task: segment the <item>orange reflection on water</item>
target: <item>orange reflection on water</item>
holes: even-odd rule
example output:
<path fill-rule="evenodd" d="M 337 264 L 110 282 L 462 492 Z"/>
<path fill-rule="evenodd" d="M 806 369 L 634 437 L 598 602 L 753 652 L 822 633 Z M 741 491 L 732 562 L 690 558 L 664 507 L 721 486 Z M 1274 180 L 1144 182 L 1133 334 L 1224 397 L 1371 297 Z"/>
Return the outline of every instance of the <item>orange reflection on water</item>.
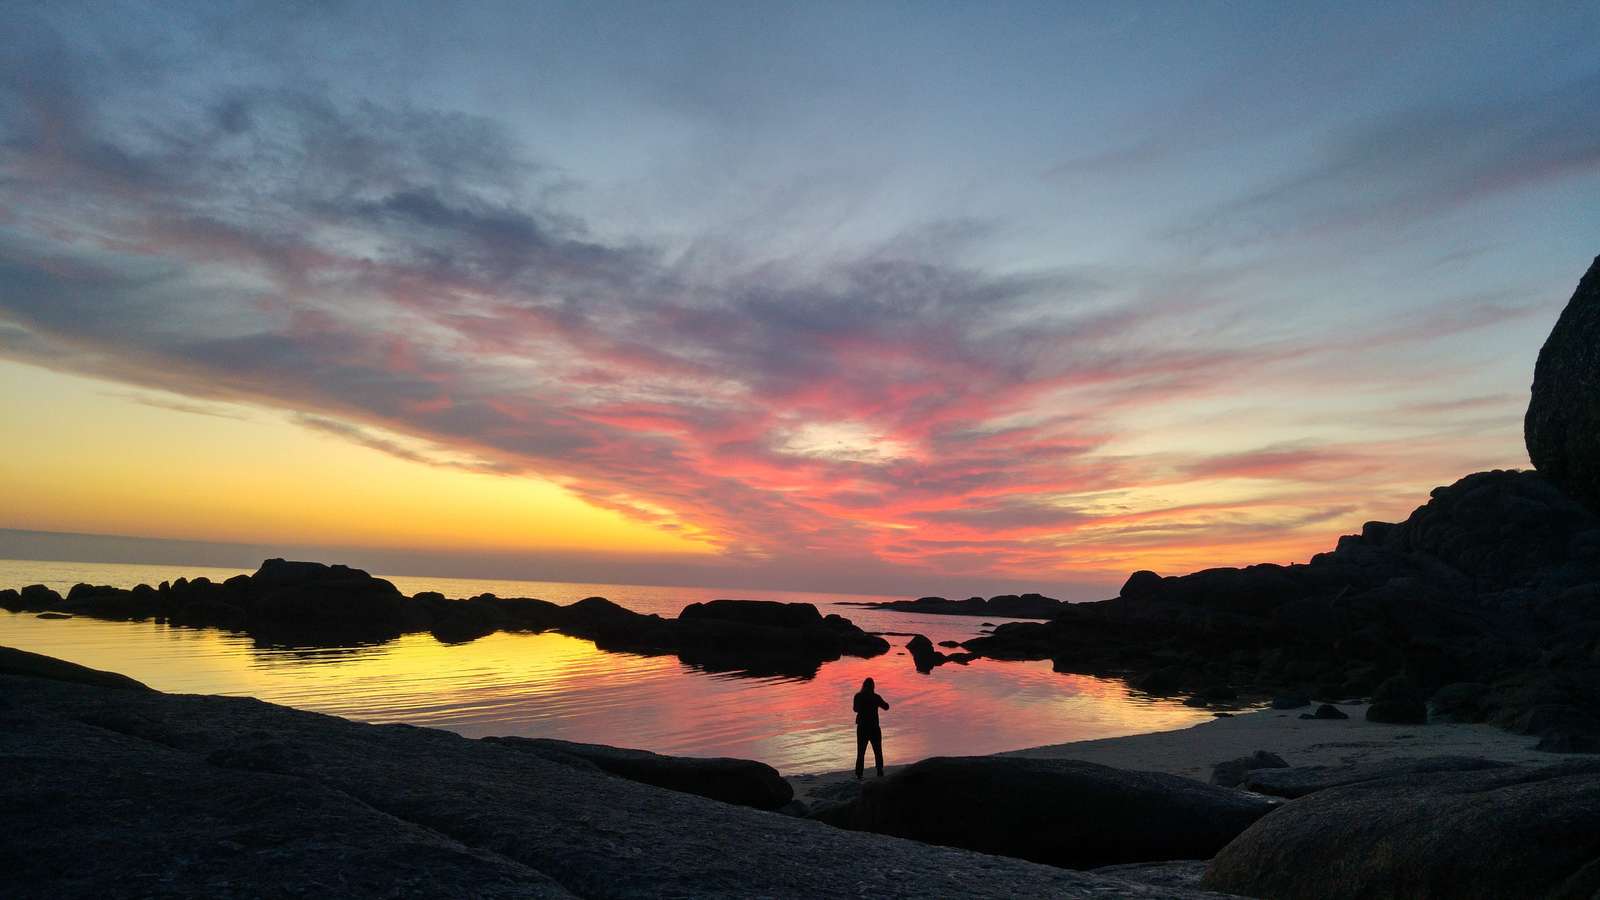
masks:
<path fill-rule="evenodd" d="M 374 722 L 400 722 L 445 728 L 470 736 L 499 735 L 543 736 L 703 756 L 725 755 L 762 759 L 787 772 L 830 771 L 853 765 L 853 725 L 849 701 L 864 677 L 873 677 L 892 708 L 883 715 L 886 758 L 892 764 L 934 755 L 964 755 L 1181 727 L 1210 717 L 1174 702 L 1135 697 L 1121 681 L 1054 673 L 1047 662 L 976 661 L 969 666 L 947 665 L 921 676 L 901 649 L 871 660 L 849 658 L 824 665 L 815 679 L 749 678 L 700 672 L 669 656 L 649 657 L 601 652 L 587 641 L 555 634 L 495 634 L 464 645 L 446 646 L 421 633 L 377 647 L 302 650 L 257 648 L 247 636 L 145 623 L 40 620 L 29 615 L 0 613 L 0 643 L 126 673 L 164 691 L 257 696 L 268 701 Z"/>

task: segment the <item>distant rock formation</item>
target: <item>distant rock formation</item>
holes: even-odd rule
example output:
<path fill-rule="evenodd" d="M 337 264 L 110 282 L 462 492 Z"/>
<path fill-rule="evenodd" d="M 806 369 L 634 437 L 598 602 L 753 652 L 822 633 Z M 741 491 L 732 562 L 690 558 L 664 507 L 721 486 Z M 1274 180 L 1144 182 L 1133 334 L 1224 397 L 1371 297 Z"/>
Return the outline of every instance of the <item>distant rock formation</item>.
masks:
<path fill-rule="evenodd" d="M 823 616 L 812 604 L 725 600 L 690 605 L 675 619 L 636 613 L 603 598 L 592 597 L 564 606 L 537 599 L 497 597 L 491 594 L 456 601 L 428 591 L 408 598 L 389 582 L 347 566 L 270 559 L 253 575 L 240 575 L 219 584 L 204 578 L 127 589 L 79 584 L 64 597 L 40 585 L 0 591 L 0 608 L 16 611 L 53 612 L 116 620 L 155 619 L 183 626 L 223 628 L 246 633 L 265 644 L 287 646 L 333 646 L 379 643 L 410 633 L 430 632 L 443 643 L 466 642 L 497 631 L 554 631 L 593 640 L 600 649 L 647 654 L 676 654 L 687 663 L 712 671 L 814 677 L 820 665 L 845 655 L 869 657 L 888 652 L 888 641 L 865 632 L 840 615 Z"/>
<path fill-rule="evenodd" d="M 1600 512 L 1600 257 L 1596 258 L 1572 296 L 1538 355 L 1524 427 L 1526 447 L 1536 469 L 1555 485 L 1593 510 Z"/>
<path fill-rule="evenodd" d="M 1035 593 L 1027 593 L 1020 595 L 1000 595 L 989 598 L 973 597 L 958 601 L 939 597 L 922 597 L 917 599 L 847 604 L 869 608 L 928 614 L 1048 619 L 1054 617 L 1067 603 Z"/>
<path fill-rule="evenodd" d="M 1053 660 L 1058 671 L 1121 675 L 1153 692 L 1212 691 L 1218 685 L 1285 690 L 1322 700 L 1372 696 L 1389 678 L 1406 676 L 1385 690 L 1380 718 L 1418 722 L 1426 715 L 1419 701 L 1456 683 L 1481 683 L 1490 687 L 1470 705 L 1480 719 L 1546 738 L 1545 748 L 1600 746 L 1600 518 L 1533 472 L 1498 471 L 1471 475 L 1432 492 L 1432 499 L 1400 524 L 1372 522 L 1305 564 L 1211 569 L 1175 578 L 1135 572 L 1114 600 L 1068 605 L 1048 623 L 1008 623 L 963 645 L 984 657 Z M 1443 699 L 1463 709 L 1456 687 Z"/>

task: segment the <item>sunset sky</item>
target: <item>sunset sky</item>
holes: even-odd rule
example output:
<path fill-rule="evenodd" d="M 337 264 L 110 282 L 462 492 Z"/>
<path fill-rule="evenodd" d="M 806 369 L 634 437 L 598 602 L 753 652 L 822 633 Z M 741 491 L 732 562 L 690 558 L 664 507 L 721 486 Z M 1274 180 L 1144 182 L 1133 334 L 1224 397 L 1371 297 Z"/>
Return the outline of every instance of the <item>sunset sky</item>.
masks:
<path fill-rule="evenodd" d="M 882 3 L 20 4 L 0 6 L 0 529 L 226 543 L 369 565 L 388 572 L 956 595 L 1037 587 L 1064 596 L 1100 597 L 1137 567 L 1173 574 L 1213 565 L 1302 561 L 1370 518 L 1401 519 L 1438 485 L 1483 468 L 1527 467 L 1520 422 L 1537 350 L 1600 242 L 1600 5 L 1251 4 Z"/>

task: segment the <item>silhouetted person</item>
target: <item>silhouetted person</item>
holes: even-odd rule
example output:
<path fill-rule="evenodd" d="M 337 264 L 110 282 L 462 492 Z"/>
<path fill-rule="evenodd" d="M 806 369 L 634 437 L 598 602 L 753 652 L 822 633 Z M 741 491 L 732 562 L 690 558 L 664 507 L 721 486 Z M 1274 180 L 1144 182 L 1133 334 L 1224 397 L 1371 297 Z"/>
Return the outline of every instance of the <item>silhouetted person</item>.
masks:
<path fill-rule="evenodd" d="M 882 738 L 879 720 L 879 709 L 887 710 L 891 707 L 882 697 L 876 694 L 874 680 L 869 677 L 864 680 L 861 689 L 853 698 L 853 708 L 856 716 L 857 742 L 855 773 L 859 781 L 863 776 L 864 761 L 866 746 L 870 743 L 873 750 L 876 772 L 880 778 L 883 774 Z"/>

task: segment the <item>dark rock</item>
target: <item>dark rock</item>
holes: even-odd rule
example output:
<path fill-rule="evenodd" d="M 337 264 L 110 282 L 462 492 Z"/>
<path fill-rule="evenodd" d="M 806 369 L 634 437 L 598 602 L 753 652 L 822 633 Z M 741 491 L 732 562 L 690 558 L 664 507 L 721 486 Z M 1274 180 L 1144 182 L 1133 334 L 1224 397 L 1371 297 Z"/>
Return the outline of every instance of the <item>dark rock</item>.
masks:
<path fill-rule="evenodd" d="M 406 598 L 391 583 L 347 566 L 269 559 L 253 575 L 232 577 L 222 584 L 181 578 L 156 590 L 143 585 L 131 591 L 102 586 L 77 585 L 66 599 L 40 585 L 0 594 L 0 602 L 15 610 L 60 612 L 108 619 L 155 618 L 181 626 L 223 628 L 248 633 L 263 647 L 347 646 L 383 643 L 404 634 L 428 631 L 443 643 L 462 643 L 499 631 L 558 631 L 594 641 L 602 650 L 648 654 L 676 654 L 686 663 L 710 671 L 757 675 L 814 676 L 821 664 L 847 655 L 870 657 L 889 651 L 887 640 L 868 634 L 840 615 L 821 615 L 814 605 L 725 600 L 690 605 L 676 620 L 637 614 L 601 597 L 590 597 L 565 607 L 535 599 L 482 596 L 452 601 L 433 591 Z"/>
<path fill-rule="evenodd" d="M 8 704 L 0 734 L 0 826 L 8 836 L 0 849 L 7 897 L 560 897 L 789 897 L 849 894 L 889 897 L 1189 897 L 1201 894 L 858 833 L 646 785 L 487 742 L 424 728 L 364 725 L 246 699 L 167 695 L 0 675 L 0 695 Z"/>
<path fill-rule="evenodd" d="M 1349 718 L 1348 714 L 1339 709 L 1331 704 L 1324 703 L 1319 706 L 1314 713 L 1303 713 L 1298 717 L 1302 719 L 1331 720 L 1341 720 Z"/>
<path fill-rule="evenodd" d="M 1505 768 L 1507 763 L 1471 757 L 1439 756 L 1417 758 L 1403 757 L 1371 762 L 1337 765 L 1263 769 L 1249 771 L 1240 783 L 1243 788 L 1258 793 L 1293 799 L 1323 790 L 1346 785 L 1412 775 L 1445 772 L 1466 772 Z"/>
<path fill-rule="evenodd" d="M 1264 768 L 1286 768 L 1290 765 L 1277 755 L 1266 751 L 1259 750 L 1250 755 L 1219 763 L 1214 766 L 1210 783 L 1222 787 L 1237 787 L 1243 782 L 1249 772 Z"/>
<path fill-rule="evenodd" d="M 1403 676 L 1396 676 L 1385 681 L 1373 695 L 1373 701 L 1366 711 L 1366 721 L 1391 724 L 1427 724 L 1427 708 L 1421 692 L 1415 684 Z"/>
<path fill-rule="evenodd" d="M 1130 678 L 1131 687 L 1153 693 L 1179 695 L 1220 681 L 1330 701 L 1373 696 L 1387 676 L 1404 671 L 1423 699 L 1454 682 L 1489 684 L 1481 716 L 1502 725 L 1539 703 L 1558 702 L 1600 713 L 1600 519 L 1533 471 L 1476 473 L 1432 492 L 1431 500 L 1398 524 L 1371 523 L 1305 564 L 1206 570 L 1172 578 L 1136 572 L 1116 599 L 1067 605 L 1048 623 L 1010 623 L 962 644 L 968 651 L 999 659 L 1050 659 L 1056 671 Z M 1377 701 L 1374 718 L 1414 723 L 1422 720 L 1417 695 Z M 1557 682 L 1564 697 L 1552 701 L 1540 684 Z"/>
<path fill-rule="evenodd" d="M 858 799 L 819 813 L 817 817 L 838 826 L 1076 868 L 1132 862 L 1208 858 L 1273 806 L 1268 801 L 1172 775 L 1121 770 L 1078 761 L 1008 757 L 937 758 L 917 762 L 879 781 L 867 782 Z"/>
<path fill-rule="evenodd" d="M 777 810 L 793 800 L 793 788 L 771 767 L 758 761 L 729 758 L 700 758 L 665 756 L 647 751 L 546 739 L 504 737 L 486 739 L 525 752 L 549 758 L 577 758 L 613 775 L 646 784 L 758 809 Z"/>
<path fill-rule="evenodd" d="M 47 620 L 64 620 L 73 618 L 72 614 L 53 612 L 44 612 L 36 615 L 36 618 Z"/>
<path fill-rule="evenodd" d="M 962 645 L 959 641 L 951 640 L 946 640 L 944 641 L 940 641 L 937 645 L 941 647 L 952 648 L 958 648 Z"/>
<path fill-rule="evenodd" d="M 996 616 L 1025 619 L 1029 618 L 1048 619 L 1059 613 L 1067 603 L 1035 593 L 1018 595 L 1000 595 L 989 598 L 975 597 L 955 601 L 940 597 L 924 597 L 916 599 L 852 604 L 872 608 L 926 614 L 981 616 Z"/>
<path fill-rule="evenodd" d="M 1512 728 L 1519 733 L 1539 736 L 1540 740 L 1535 749 L 1548 752 L 1563 753 L 1600 752 L 1600 719 L 1584 709 L 1565 704 L 1548 704 L 1533 707 L 1518 717 Z"/>
<path fill-rule="evenodd" d="M 1279 710 L 1295 709 L 1307 706 L 1311 703 L 1310 698 L 1297 694 L 1281 694 L 1273 697 L 1270 705 L 1272 709 Z"/>
<path fill-rule="evenodd" d="M 1132 573 L 1124 584 L 1119 593 L 1121 597 L 1132 600 L 1147 600 L 1157 596 L 1163 585 L 1163 578 L 1153 571 L 1141 570 Z"/>
<path fill-rule="evenodd" d="M 17 611 L 31 611 L 36 612 L 49 610 L 61 603 L 62 597 L 56 592 L 42 585 L 36 584 L 22 587 L 17 598 Z"/>
<path fill-rule="evenodd" d="M 1184 681 L 1183 671 L 1175 667 L 1164 667 L 1130 679 L 1128 684 L 1134 689 L 1158 696 L 1165 696 L 1179 692 Z"/>
<path fill-rule="evenodd" d="M 1600 260 L 1598 256 L 1578 285 L 1540 351 L 1534 371 L 1530 403 L 1524 420 L 1524 435 L 1529 457 L 1541 475 L 1592 510 L 1600 511 Z"/>
<path fill-rule="evenodd" d="M 912 637 L 905 646 L 912 656 L 917 671 L 926 674 L 936 667 L 948 661 L 948 656 L 934 649 L 933 644 L 926 636 L 919 634 Z"/>
<path fill-rule="evenodd" d="M 93 669 L 50 657 L 7 647 L 0 647 L 0 674 L 47 679 L 121 690 L 149 691 L 148 686 L 124 675 Z"/>
<path fill-rule="evenodd" d="M 1092 874 L 1118 878 L 1150 886 L 1170 889 L 1199 890 L 1208 862 L 1204 860 L 1175 860 L 1160 862 L 1121 864 L 1090 869 Z"/>
<path fill-rule="evenodd" d="M 1201 883 L 1207 888 L 1257 897 L 1284 898 L 1438 898 L 1591 897 L 1600 891 L 1600 843 L 1595 840 L 1595 823 L 1600 821 L 1600 762 L 1589 761 L 1547 767 L 1410 775 L 1330 789 L 1286 805 L 1250 828 L 1218 853 Z"/>
<path fill-rule="evenodd" d="M 1456 682 L 1442 687 L 1430 698 L 1429 705 L 1433 716 L 1451 721 L 1472 723 L 1481 722 L 1486 718 L 1485 701 L 1489 692 L 1489 685 L 1477 682 Z"/>

